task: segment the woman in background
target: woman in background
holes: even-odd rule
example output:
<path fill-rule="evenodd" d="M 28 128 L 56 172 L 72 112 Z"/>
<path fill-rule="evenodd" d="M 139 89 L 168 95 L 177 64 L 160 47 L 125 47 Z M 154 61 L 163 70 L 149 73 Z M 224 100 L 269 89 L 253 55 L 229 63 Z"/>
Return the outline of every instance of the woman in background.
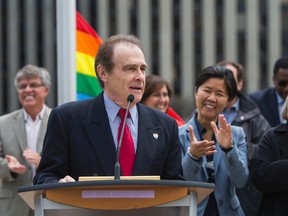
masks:
<path fill-rule="evenodd" d="M 165 113 L 176 120 L 178 126 L 185 124 L 185 122 L 170 106 L 171 99 L 173 92 L 173 91 L 169 83 L 164 79 L 159 76 L 153 75 L 150 75 L 146 76 L 146 84 L 145 91 L 142 98 L 140 102 L 152 108 L 158 109 L 159 110 Z"/>
<path fill-rule="evenodd" d="M 223 114 L 220 114 L 228 103 L 232 101 L 237 93 L 237 86 L 232 72 L 224 66 L 210 66 L 202 70 L 197 77 L 195 84 L 195 101 L 198 112 L 184 125 L 179 128 L 179 137 L 181 142 L 183 175 L 185 180 L 214 183 L 215 187 L 214 191 L 206 198 L 198 204 L 197 216 L 242 216 L 244 213 L 240 205 L 235 189 L 244 187 L 247 181 L 249 173 L 247 162 L 247 154 L 245 134 L 243 128 L 227 124 Z"/>

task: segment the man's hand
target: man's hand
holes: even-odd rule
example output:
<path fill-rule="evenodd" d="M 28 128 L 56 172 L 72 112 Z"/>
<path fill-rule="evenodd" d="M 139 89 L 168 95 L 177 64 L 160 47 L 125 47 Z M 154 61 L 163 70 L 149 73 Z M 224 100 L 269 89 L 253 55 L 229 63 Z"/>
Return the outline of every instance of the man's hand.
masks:
<path fill-rule="evenodd" d="M 71 182 L 75 182 L 75 180 L 71 177 L 68 175 L 65 176 L 65 177 L 59 180 L 59 183 Z"/>
<path fill-rule="evenodd" d="M 41 158 L 41 157 L 37 152 L 30 150 L 32 149 L 27 148 L 23 153 L 23 155 L 30 164 L 34 164 L 36 168 L 38 168 Z"/>
<path fill-rule="evenodd" d="M 8 167 L 10 171 L 18 174 L 22 174 L 26 172 L 26 166 L 22 165 L 15 157 L 10 155 L 6 155 L 5 159 L 6 159 L 8 163 Z"/>

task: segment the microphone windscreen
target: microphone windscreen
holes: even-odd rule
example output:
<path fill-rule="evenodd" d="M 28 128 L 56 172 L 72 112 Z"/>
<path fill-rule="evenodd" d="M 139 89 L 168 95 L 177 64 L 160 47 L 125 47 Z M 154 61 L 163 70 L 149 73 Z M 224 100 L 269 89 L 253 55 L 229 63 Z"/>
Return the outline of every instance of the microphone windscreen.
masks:
<path fill-rule="evenodd" d="M 132 103 L 134 99 L 134 95 L 133 94 L 129 94 L 127 98 L 127 102 L 128 102 Z"/>

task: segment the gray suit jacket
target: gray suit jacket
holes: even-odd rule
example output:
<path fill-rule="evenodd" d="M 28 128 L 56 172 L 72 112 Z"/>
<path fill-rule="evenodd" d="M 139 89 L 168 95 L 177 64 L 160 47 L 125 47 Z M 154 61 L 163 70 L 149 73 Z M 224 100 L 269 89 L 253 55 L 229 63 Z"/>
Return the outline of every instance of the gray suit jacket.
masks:
<path fill-rule="evenodd" d="M 27 142 L 27 138 L 25 126 L 23 109 L 19 109 L 11 113 L 4 115 L 0 117 L 0 178 L 2 182 L 0 185 L 0 215 L 10 216 L 24 216 L 29 215 L 30 210 L 28 206 L 17 193 L 17 189 L 19 186 L 30 185 L 32 184 L 32 168 L 31 166 L 22 155 L 24 150 L 28 147 Z M 27 171 L 23 174 L 19 175 L 11 173 L 8 167 L 5 157 L 7 154 L 11 155 L 17 158 L 19 162 L 27 167 Z M 42 123 L 41 123 L 40 130 L 37 143 L 37 152 L 41 154 L 43 144 L 44 136 L 46 132 L 47 123 L 51 110 L 49 107 L 45 106 L 45 110 Z"/>

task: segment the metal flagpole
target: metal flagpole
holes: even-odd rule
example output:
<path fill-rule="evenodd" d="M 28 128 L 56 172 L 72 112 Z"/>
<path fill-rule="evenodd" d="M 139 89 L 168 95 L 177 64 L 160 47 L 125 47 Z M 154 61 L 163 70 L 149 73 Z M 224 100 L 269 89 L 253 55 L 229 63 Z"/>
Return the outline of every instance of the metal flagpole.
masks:
<path fill-rule="evenodd" d="M 57 85 L 58 105 L 71 101 L 76 100 L 76 4 L 75 0 L 57 0 L 56 6 L 57 20 Z"/>

